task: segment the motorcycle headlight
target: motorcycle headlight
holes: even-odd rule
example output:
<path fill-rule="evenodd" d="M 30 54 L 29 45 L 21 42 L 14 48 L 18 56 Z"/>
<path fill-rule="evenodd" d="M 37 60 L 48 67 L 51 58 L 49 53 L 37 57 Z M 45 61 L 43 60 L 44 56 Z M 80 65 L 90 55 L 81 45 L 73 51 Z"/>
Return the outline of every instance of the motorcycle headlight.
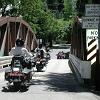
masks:
<path fill-rule="evenodd" d="M 18 68 L 13 68 L 13 71 L 20 71 L 20 69 Z"/>
<path fill-rule="evenodd" d="M 38 61 L 35 63 L 39 64 L 41 62 Z"/>

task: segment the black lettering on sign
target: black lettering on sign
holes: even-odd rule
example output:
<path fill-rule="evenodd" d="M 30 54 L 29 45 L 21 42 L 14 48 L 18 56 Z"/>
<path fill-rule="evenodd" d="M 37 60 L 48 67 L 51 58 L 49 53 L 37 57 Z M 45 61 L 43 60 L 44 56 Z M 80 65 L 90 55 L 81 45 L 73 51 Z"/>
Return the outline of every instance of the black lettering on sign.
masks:
<path fill-rule="evenodd" d="M 90 39 L 98 39 L 98 37 L 96 36 L 87 36 L 87 40 Z"/>
<path fill-rule="evenodd" d="M 91 35 L 98 35 L 98 31 L 91 31 Z"/>

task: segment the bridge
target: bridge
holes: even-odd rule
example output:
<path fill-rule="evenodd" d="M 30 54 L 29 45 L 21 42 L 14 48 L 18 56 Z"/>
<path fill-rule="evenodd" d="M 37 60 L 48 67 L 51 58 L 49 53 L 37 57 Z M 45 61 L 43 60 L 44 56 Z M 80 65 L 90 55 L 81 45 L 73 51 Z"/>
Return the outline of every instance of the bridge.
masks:
<path fill-rule="evenodd" d="M 92 35 L 93 35 L 95 31 L 93 31 L 85 29 L 82 28 L 82 19 L 77 16 L 74 21 L 73 26 L 72 24 L 72 29 L 71 44 L 71 49 L 69 57 L 69 64 L 74 67 L 73 68 L 74 72 L 75 72 L 78 79 L 78 80 L 82 82 L 82 79 L 84 83 L 90 83 L 95 84 L 99 89 L 100 87 L 100 77 L 99 79 L 100 74 L 99 61 L 99 54 L 98 41 L 97 39 L 99 38 L 87 38 L 89 37 L 88 35 L 90 31 Z"/>
<path fill-rule="evenodd" d="M 98 69 L 97 71 L 98 61 L 98 50 L 97 48 L 93 48 L 93 49 L 89 51 L 87 51 L 86 44 L 86 30 L 82 29 L 81 24 L 81 22 L 79 18 L 76 18 L 74 25 L 73 23 L 72 34 L 71 49 L 69 57 L 69 65 L 71 65 L 79 81 L 83 83 L 93 80 L 96 81 L 96 77 L 95 74 L 98 75 Z M 37 41 L 35 35 L 35 34 L 32 30 L 32 29 L 27 22 L 26 22 L 20 17 L 1 17 L 0 20 L 0 69 L 4 68 L 5 66 L 9 66 L 12 57 L 8 56 L 8 54 L 11 48 L 15 46 L 15 40 L 18 38 L 23 38 L 25 42 L 25 47 L 29 49 L 30 50 L 32 50 L 37 47 Z M 87 58 L 90 52 L 91 53 L 92 51 L 93 50 L 95 50 L 95 54 L 88 59 Z M 93 41 L 89 43 L 89 45 L 92 44 Z M 77 34 L 74 34 L 75 33 Z"/>
<path fill-rule="evenodd" d="M 11 50 L 11 48 L 15 46 L 15 42 L 17 38 L 21 38 L 24 39 L 25 43 L 25 47 L 30 51 L 37 47 L 37 42 L 35 34 L 29 24 L 26 22 L 20 17 L 0 17 L 0 69 L 7 65 L 8 66 L 10 64 L 11 60 L 12 57 L 11 57 L 8 55 L 10 50 Z"/>
<path fill-rule="evenodd" d="M 11 48 L 15 46 L 15 42 L 17 38 L 21 38 L 24 39 L 25 43 L 25 47 L 29 49 L 29 50 L 33 50 L 35 48 L 37 44 L 35 34 L 32 29 L 27 22 L 26 22 L 20 17 L 0 17 L 0 56 L 8 56 L 8 52 L 12 49 Z"/>

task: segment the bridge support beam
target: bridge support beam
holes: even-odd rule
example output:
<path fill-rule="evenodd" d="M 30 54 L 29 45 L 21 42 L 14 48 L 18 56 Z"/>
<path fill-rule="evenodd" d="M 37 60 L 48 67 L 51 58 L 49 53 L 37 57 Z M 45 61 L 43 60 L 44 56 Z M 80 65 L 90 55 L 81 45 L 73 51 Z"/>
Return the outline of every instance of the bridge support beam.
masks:
<path fill-rule="evenodd" d="M 3 21 L 3 17 L 2 20 L 0 18 L 0 56 L 4 56 L 5 55 L 7 56 L 11 48 L 15 46 L 15 42 L 17 38 L 21 38 L 24 39 L 25 43 L 25 47 L 28 47 L 29 50 L 34 49 L 34 47 L 38 46 L 37 45 L 36 38 L 34 33 L 31 28 L 28 24 L 29 23 L 27 23 L 23 20 L 21 19 L 23 18 L 17 17 L 5 17 Z"/>

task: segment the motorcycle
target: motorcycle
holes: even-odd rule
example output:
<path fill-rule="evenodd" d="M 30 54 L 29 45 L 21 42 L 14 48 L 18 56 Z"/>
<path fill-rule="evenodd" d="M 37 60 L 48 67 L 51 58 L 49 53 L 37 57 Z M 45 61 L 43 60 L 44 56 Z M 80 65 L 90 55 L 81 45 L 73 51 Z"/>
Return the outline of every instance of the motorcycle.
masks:
<path fill-rule="evenodd" d="M 41 72 L 44 67 L 46 64 L 46 63 L 45 59 L 41 58 L 42 57 L 37 57 L 36 62 L 36 66 L 37 72 Z"/>
<path fill-rule="evenodd" d="M 48 51 L 46 54 L 46 58 L 45 56 L 46 60 L 47 63 L 49 61 L 51 57 Z"/>
<path fill-rule="evenodd" d="M 21 56 L 16 56 L 12 58 L 11 64 L 10 68 L 5 71 L 5 80 L 8 81 L 8 85 L 9 87 L 12 82 L 15 87 L 23 86 L 27 86 L 30 81 L 32 78 L 32 70 L 33 72 L 31 65 L 31 64 L 29 61 L 28 64 L 26 64 L 25 59 Z"/>
<path fill-rule="evenodd" d="M 57 59 L 65 59 L 65 55 L 64 52 L 59 52 L 57 55 Z"/>

